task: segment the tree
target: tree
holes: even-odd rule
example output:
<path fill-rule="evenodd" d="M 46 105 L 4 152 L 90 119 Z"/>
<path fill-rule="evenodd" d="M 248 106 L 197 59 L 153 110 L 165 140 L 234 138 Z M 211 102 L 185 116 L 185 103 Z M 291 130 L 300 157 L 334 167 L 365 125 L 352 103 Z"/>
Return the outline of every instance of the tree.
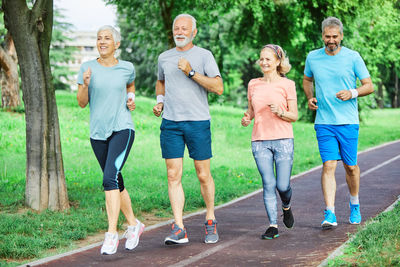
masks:
<path fill-rule="evenodd" d="M 0 55 L 1 77 L 1 107 L 7 109 L 17 108 L 20 104 L 19 83 L 19 78 L 17 64 L 17 57 L 13 40 L 10 34 L 8 32 L 5 38 L 4 47 L 0 46 Z"/>
<path fill-rule="evenodd" d="M 0 47 L 0 68 L 1 70 L 0 74 L 1 96 L 1 107 L 9 110 L 18 107 L 20 104 L 19 83 L 18 66 L 16 53 L 14 44 L 13 40 L 11 36 L 4 27 L 3 17 L 1 15 L 0 20 L 0 33 L 2 41 L 1 40 L 2 45 Z"/>
<path fill-rule="evenodd" d="M 52 210 L 62 210 L 69 207 L 63 164 L 60 139 L 60 131 L 56 104 L 49 59 L 49 51 L 52 34 L 53 14 L 53 0 L 36 0 L 30 9 L 27 5 L 27 0 L 2 0 L 4 15 L 5 26 L 13 37 L 19 61 L 22 83 L 23 99 L 25 106 L 26 130 L 26 152 L 27 156 L 26 167 L 26 179 L 25 202 L 27 206 L 36 210 L 43 210 L 48 208 Z"/>

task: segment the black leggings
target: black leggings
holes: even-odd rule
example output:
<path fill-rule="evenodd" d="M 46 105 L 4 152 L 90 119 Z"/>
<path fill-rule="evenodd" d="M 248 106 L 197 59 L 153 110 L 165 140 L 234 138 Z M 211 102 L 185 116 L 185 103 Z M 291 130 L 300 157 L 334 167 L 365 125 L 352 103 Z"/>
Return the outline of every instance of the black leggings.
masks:
<path fill-rule="evenodd" d="M 119 189 L 121 193 L 125 189 L 121 171 L 128 156 L 134 140 L 135 132 L 131 129 L 126 129 L 117 132 L 113 132 L 111 136 L 106 139 L 108 140 L 100 140 L 90 139 L 91 145 L 95 155 L 100 165 L 103 172 L 103 186 L 105 191 Z"/>

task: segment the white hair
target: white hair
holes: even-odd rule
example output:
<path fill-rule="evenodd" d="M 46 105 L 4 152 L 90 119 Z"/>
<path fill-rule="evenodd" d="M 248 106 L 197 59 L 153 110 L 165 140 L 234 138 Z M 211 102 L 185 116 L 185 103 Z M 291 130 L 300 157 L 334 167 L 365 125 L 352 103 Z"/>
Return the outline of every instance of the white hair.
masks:
<path fill-rule="evenodd" d="M 173 22 L 172 29 L 173 31 L 175 23 L 177 19 L 184 17 L 190 18 L 192 21 L 192 33 L 196 28 L 196 19 L 192 16 L 188 14 L 178 14 L 180 15 L 176 16 Z"/>
<path fill-rule="evenodd" d="M 343 34 L 343 25 L 341 21 L 338 18 L 334 17 L 328 17 L 322 21 L 322 33 L 324 33 L 325 28 L 330 27 L 338 27 L 340 31 L 341 34 Z"/>
<path fill-rule="evenodd" d="M 115 43 L 116 44 L 121 41 L 121 36 L 119 32 L 113 27 L 109 25 L 105 25 L 101 27 L 100 27 L 97 32 L 97 36 L 101 31 L 103 31 L 107 30 L 111 32 Z"/>

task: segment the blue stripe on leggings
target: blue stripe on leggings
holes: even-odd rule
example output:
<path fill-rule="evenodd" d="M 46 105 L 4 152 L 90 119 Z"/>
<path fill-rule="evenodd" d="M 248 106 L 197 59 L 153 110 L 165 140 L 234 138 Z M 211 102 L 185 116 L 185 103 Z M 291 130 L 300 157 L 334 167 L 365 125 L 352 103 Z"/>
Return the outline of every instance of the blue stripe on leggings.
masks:
<path fill-rule="evenodd" d="M 120 169 L 123 163 L 123 161 L 125 157 L 126 153 L 131 137 L 131 129 L 129 129 L 129 135 L 127 143 L 125 148 L 121 153 L 116 159 L 115 162 L 115 166 L 117 170 L 116 176 L 115 179 L 118 186 L 118 175 L 120 171 Z"/>

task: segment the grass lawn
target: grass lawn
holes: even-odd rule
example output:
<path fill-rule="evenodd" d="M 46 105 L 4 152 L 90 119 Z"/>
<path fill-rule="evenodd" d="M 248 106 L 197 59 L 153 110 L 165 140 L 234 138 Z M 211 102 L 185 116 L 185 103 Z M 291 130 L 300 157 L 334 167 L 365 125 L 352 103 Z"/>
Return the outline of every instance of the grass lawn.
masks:
<path fill-rule="evenodd" d="M 89 143 L 89 109 L 78 107 L 75 94 L 58 91 L 57 98 L 61 131 L 63 158 L 69 198 L 72 206 L 70 210 L 63 212 L 55 212 L 47 211 L 39 213 L 24 209 L 25 171 L 25 123 L 24 114 L 0 111 L 0 197 L 0 258 L 12 265 L 25 261 L 76 248 L 76 240 L 82 240 L 105 230 L 107 225 L 102 187 L 101 170 L 95 158 Z M 151 113 L 155 100 L 137 96 L 137 109 L 133 112 L 136 131 L 135 141 L 128 159 L 123 170 L 125 185 L 131 197 L 135 214 L 148 225 L 158 220 L 166 220 L 172 218 L 167 188 L 166 170 L 159 146 L 159 128 L 161 120 Z M 223 106 L 212 106 L 211 110 L 212 122 L 213 157 L 211 163 L 212 172 L 216 186 L 216 205 L 220 204 L 260 188 L 261 182 L 250 149 L 251 126 L 244 128 L 239 124 L 244 110 Z M 392 140 L 400 139 L 400 109 L 395 110 L 373 110 L 360 126 L 360 150 Z M 312 123 L 296 122 L 294 126 L 295 138 L 295 154 L 293 175 L 321 164 Z M 204 207 L 192 160 L 188 158 L 186 152 L 184 161 L 183 182 L 186 199 L 185 211 L 190 212 Z M 123 224 L 122 216 L 119 227 Z"/>

